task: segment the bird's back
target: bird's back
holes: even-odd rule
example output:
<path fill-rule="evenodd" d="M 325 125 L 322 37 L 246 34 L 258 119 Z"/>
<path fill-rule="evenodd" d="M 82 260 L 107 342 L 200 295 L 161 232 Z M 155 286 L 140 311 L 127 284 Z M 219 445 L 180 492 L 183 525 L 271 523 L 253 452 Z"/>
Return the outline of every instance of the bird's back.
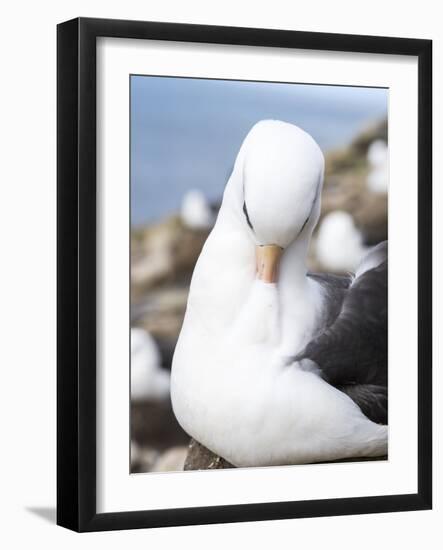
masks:
<path fill-rule="evenodd" d="M 360 407 L 366 416 L 375 422 L 387 424 L 387 335 L 388 321 L 387 298 L 387 249 L 384 243 L 363 259 L 358 276 L 353 280 L 348 277 L 338 277 L 327 275 L 311 275 L 324 289 L 327 298 L 321 331 L 296 357 L 297 362 L 308 359 L 314 363 L 325 380 L 351 397 Z"/>

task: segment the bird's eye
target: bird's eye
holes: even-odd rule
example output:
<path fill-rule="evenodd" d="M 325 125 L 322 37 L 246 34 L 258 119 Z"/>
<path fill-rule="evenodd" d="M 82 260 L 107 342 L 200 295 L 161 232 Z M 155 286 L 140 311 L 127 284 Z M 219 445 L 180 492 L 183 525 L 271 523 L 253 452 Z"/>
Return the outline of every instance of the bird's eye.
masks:
<path fill-rule="evenodd" d="M 300 235 L 306 225 L 309 219 L 310 215 L 311 214 L 309 214 L 302 226 L 300 231 L 299 233 Z"/>
<path fill-rule="evenodd" d="M 254 230 L 254 229 L 250 220 L 246 205 L 246 203 L 244 200 L 243 207 L 243 211 L 245 215 L 246 220 L 248 225 L 251 229 L 253 232 Z"/>

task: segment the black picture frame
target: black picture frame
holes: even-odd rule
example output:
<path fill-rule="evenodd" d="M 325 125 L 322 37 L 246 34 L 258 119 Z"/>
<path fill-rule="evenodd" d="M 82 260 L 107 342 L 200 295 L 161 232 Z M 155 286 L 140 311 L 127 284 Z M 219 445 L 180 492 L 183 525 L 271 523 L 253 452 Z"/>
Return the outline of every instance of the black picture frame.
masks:
<path fill-rule="evenodd" d="M 78 531 L 90 531 L 217 523 L 431 509 L 432 503 L 432 207 L 432 44 L 430 40 L 288 31 L 135 21 L 78 18 L 58 25 L 57 34 L 58 59 L 57 64 L 57 174 L 58 188 L 57 211 L 57 316 L 57 524 Z M 98 37 L 127 38 L 352 52 L 408 55 L 418 57 L 418 364 L 418 492 L 414 494 L 220 506 L 111 513 L 96 513 L 96 251 L 96 41 Z"/>

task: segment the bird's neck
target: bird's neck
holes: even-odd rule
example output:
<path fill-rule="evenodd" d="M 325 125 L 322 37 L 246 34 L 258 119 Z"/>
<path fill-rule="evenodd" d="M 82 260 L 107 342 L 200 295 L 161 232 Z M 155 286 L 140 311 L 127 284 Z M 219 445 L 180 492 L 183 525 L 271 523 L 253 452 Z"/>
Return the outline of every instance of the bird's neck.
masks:
<path fill-rule="evenodd" d="M 298 353 L 312 337 L 317 325 L 322 305 L 322 299 L 319 287 L 312 280 L 307 277 L 307 257 L 309 246 L 310 234 L 294 241 L 284 252 L 280 268 L 279 281 L 279 292 L 281 308 L 281 355 L 289 356 Z"/>
<path fill-rule="evenodd" d="M 244 222 L 235 210 L 222 208 L 215 226 L 205 245 L 194 272 L 188 304 L 187 318 L 193 319 L 194 326 L 198 324 L 209 339 L 212 335 L 218 335 L 232 326 L 236 319 L 254 317 L 256 312 L 248 317 L 248 309 L 251 304 L 250 297 L 256 281 L 255 258 L 255 243 L 245 230 Z M 306 344 L 315 328 L 321 306 L 319 302 L 318 290 L 307 275 L 307 265 L 306 260 L 311 236 L 307 234 L 300 237 L 284 250 L 281 261 L 276 294 L 279 323 L 279 338 L 282 355 L 296 354 Z"/>
<path fill-rule="evenodd" d="M 306 237 L 300 237 L 297 239 L 286 248 L 282 257 L 279 278 L 283 286 L 288 282 L 292 282 L 291 286 L 300 287 L 302 291 L 307 282 L 307 257 L 310 239 L 307 235 Z"/>

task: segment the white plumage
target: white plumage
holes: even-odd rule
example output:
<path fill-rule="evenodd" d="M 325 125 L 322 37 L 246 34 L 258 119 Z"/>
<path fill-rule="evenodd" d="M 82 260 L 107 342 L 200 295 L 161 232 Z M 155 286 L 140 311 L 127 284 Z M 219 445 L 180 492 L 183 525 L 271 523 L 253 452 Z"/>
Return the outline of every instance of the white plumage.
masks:
<path fill-rule="evenodd" d="M 157 345 L 151 335 L 146 331 L 140 328 L 131 328 L 131 400 L 163 399 L 168 396 L 170 387 L 170 376 L 168 372 L 161 368 L 161 360 L 159 351 Z"/>
<path fill-rule="evenodd" d="M 312 337 L 324 298 L 320 285 L 306 277 L 306 256 L 312 231 L 318 221 L 324 166 L 323 155 L 314 140 L 298 127 L 280 121 L 262 121 L 253 127 L 239 151 L 232 174 L 226 187 L 220 212 L 194 270 L 185 318 L 173 360 L 171 394 L 174 411 L 182 427 L 199 442 L 237 466 L 256 466 L 303 463 L 351 457 L 384 455 L 387 447 L 387 427 L 370 422 L 350 398 L 298 364 L 288 365 L 287 358 L 301 350 Z M 281 261 L 278 285 L 257 279 L 255 254 L 256 245 L 276 245 L 285 249 Z"/>
<path fill-rule="evenodd" d="M 211 227 L 213 223 L 213 214 L 205 196 L 199 189 L 188 190 L 183 199 L 181 209 L 181 217 L 184 224 L 193 229 L 205 229 Z"/>
<path fill-rule="evenodd" d="M 375 193 L 387 193 L 388 188 L 389 170 L 388 162 L 389 158 L 387 145 L 384 141 L 379 139 L 372 142 L 368 148 L 367 157 L 369 168 L 369 173 L 367 179 L 367 185 L 370 190 Z"/>
<path fill-rule="evenodd" d="M 362 235 L 355 226 L 352 216 L 347 212 L 338 210 L 329 213 L 321 221 L 317 235 L 316 246 L 316 252 L 317 258 L 324 269 L 336 272 L 354 272 L 367 250 L 363 243 Z"/>

